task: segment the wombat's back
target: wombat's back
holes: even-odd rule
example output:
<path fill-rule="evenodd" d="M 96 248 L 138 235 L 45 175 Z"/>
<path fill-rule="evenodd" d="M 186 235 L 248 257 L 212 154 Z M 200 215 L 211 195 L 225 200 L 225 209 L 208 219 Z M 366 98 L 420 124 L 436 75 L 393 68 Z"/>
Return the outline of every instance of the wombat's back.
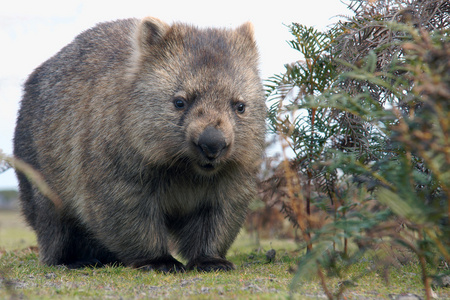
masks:
<path fill-rule="evenodd" d="M 14 155 L 25 161 L 43 174 L 47 181 L 56 191 L 64 194 L 63 190 L 58 190 L 58 181 L 69 173 L 60 167 L 69 165 L 63 161 L 74 159 L 77 151 L 81 151 L 84 142 L 83 133 L 87 136 L 89 131 L 96 128 L 88 127 L 92 120 L 93 101 L 99 110 L 103 109 L 101 102 L 96 100 L 106 98 L 107 94 L 121 89 L 133 48 L 132 38 L 139 20 L 133 19 L 128 19 L 100 24 L 80 34 L 69 44 L 35 70 L 29 77 L 24 86 L 24 94 L 18 116 L 14 139 Z M 36 208 L 31 199 L 32 189 L 24 174 L 18 173 L 23 211 L 30 225 L 35 226 Z M 72 167 L 76 168 L 77 161 L 73 161 Z"/>

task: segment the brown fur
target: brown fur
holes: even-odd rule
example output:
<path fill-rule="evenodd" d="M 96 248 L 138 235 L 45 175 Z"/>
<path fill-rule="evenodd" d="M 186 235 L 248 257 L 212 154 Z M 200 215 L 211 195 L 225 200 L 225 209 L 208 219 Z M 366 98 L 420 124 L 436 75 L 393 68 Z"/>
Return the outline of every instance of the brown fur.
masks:
<path fill-rule="evenodd" d="M 63 264 L 75 266 L 120 262 L 130 266 L 167 271 L 181 270 L 185 267 L 171 256 L 168 245 L 170 241 L 177 246 L 179 253 L 188 261 L 186 268 L 203 270 L 230 269 L 234 266 L 225 259 L 226 252 L 235 238 L 244 220 L 249 202 L 255 195 L 255 175 L 259 167 L 264 144 L 265 110 L 263 91 L 257 68 L 258 55 L 250 24 L 245 24 L 235 30 L 215 29 L 200 29 L 182 24 L 168 25 L 154 18 L 147 18 L 141 21 L 132 19 L 100 24 L 81 34 L 70 44 L 34 71 L 26 82 L 14 139 L 14 154 L 40 171 L 64 203 L 59 211 L 30 184 L 22 174 L 18 173 L 23 213 L 37 234 L 41 261 L 49 265 Z"/>

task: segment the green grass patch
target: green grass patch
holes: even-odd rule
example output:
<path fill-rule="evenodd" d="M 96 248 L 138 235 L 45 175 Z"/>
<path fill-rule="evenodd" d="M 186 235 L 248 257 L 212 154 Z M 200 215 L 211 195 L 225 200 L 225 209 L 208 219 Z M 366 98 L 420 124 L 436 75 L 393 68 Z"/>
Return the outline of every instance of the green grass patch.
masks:
<path fill-rule="evenodd" d="M 17 211 L 9 210 L 0 210 L 0 248 L 4 250 L 12 250 L 24 248 L 34 245 L 37 245 L 36 236 L 29 227 L 25 224 L 24 219 Z"/>
<path fill-rule="evenodd" d="M 21 221 L 20 214 L 11 212 L 0 212 L 1 225 L 0 230 L 2 238 L 0 248 L 0 299 L 16 298 L 41 299 L 120 299 L 175 298 L 184 299 L 212 299 L 227 298 L 250 299 L 314 299 L 326 297 L 317 276 L 300 280 L 293 286 L 292 281 L 298 261 L 302 257 L 294 241 L 278 240 L 264 240 L 257 244 L 255 239 L 244 233 L 240 234 L 237 240 L 230 250 L 228 257 L 237 267 L 235 271 L 210 273 L 192 272 L 173 274 L 163 274 L 155 272 L 146 272 L 121 266 L 111 266 L 95 269 L 70 270 L 64 267 L 51 267 L 40 264 L 35 239 L 28 237 L 34 234 Z M 411 293 L 424 297 L 424 293 L 420 275 L 420 269 L 417 264 L 408 264 L 390 271 L 387 284 L 383 272 L 371 272 L 352 284 L 344 294 L 347 299 L 392 299 L 393 295 Z M 368 259 L 350 267 L 340 279 L 334 278 L 328 280 L 327 285 L 330 290 L 337 290 L 340 284 L 345 284 L 342 278 L 350 278 L 355 274 L 361 274 L 370 269 L 372 262 Z M 450 289 L 434 290 L 441 299 L 450 299 Z M 274 262 L 268 262 L 265 253 L 273 247 L 277 252 Z"/>

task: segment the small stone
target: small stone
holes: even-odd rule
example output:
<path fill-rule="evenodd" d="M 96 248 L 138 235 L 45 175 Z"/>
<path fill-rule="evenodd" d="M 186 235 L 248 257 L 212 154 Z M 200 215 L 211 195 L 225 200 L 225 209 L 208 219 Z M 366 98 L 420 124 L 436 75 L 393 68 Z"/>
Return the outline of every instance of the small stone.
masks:
<path fill-rule="evenodd" d="M 191 282 L 188 280 L 182 280 L 180 284 L 181 287 L 184 287 L 190 284 Z"/>
<path fill-rule="evenodd" d="M 53 272 L 49 273 L 48 273 L 43 276 L 47 279 L 54 279 L 58 276 Z"/>
<path fill-rule="evenodd" d="M 421 300 L 423 299 L 419 296 L 414 294 L 409 293 L 407 294 L 402 294 L 395 298 L 395 300 Z"/>

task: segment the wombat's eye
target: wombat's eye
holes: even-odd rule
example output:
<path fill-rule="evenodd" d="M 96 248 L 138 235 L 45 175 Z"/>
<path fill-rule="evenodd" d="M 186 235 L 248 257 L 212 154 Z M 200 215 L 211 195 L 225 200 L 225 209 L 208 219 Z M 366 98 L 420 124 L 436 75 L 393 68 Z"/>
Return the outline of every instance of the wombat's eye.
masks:
<path fill-rule="evenodd" d="M 241 114 L 245 112 L 246 107 L 244 103 L 240 102 L 238 103 L 236 103 L 235 106 L 236 111 Z"/>
<path fill-rule="evenodd" d="M 175 107 L 176 108 L 180 110 L 184 109 L 186 105 L 186 100 L 184 98 L 178 97 L 176 98 L 175 98 L 173 102 Z"/>

